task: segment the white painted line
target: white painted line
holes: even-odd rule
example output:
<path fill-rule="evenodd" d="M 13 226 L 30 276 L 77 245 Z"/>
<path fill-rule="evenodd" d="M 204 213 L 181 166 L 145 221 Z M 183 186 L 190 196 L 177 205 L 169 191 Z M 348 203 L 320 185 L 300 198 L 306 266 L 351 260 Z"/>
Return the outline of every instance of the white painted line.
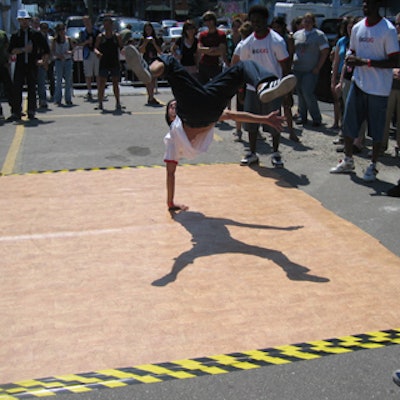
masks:
<path fill-rule="evenodd" d="M 144 226 L 140 226 L 136 227 L 119 228 L 109 229 L 90 230 L 82 231 L 68 231 L 51 233 L 33 234 L 16 235 L 6 236 L 0 236 L 0 242 L 22 241 L 29 240 L 40 240 L 70 238 L 89 236 L 94 236 L 112 234 L 117 234 L 143 230 Z"/>

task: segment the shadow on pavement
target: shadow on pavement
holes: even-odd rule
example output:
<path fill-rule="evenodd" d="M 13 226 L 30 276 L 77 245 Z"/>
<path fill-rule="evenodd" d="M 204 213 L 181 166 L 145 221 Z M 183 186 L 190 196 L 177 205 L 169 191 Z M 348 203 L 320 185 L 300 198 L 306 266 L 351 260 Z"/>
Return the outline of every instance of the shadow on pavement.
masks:
<path fill-rule="evenodd" d="M 192 212 L 181 212 L 173 215 L 174 220 L 182 225 L 192 236 L 193 247 L 189 250 L 176 257 L 172 269 L 168 274 L 161 278 L 153 281 L 152 286 L 165 286 L 175 281 L 181 271 L 198 258 L 227 253 L 237 253 L 251 255 L 271 260 L 286 272 L 287 277 L 291 280 L 298 281 L 307 281 L 319 283 L 323 283 L 330 282 L 328 278 L 316 276 L 309 273 L 310 269 L 299 264 L 293 262 L 289 259 L 280 251 L 253 245 L 245 243 L 236 239 L 231 236 L 227 226 L 233 226 L 254 229 L 263 229 L 287 231 L 292 231 L 302 229 L 302 226 L 293 226 L 283 227 L 243 223 L 229 219 L 221 218 L 208 217 L 199 212 Z"/>

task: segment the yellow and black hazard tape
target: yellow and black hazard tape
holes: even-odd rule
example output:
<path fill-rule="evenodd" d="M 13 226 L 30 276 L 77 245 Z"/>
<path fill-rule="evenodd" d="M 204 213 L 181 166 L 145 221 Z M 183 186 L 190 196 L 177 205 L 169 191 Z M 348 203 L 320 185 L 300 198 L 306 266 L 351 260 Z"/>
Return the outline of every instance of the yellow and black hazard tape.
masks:
<path fill-rule="evenodd" d="M 131 169 L 159 168 L 163 168 L 165 165 L 132 165 L 130 166 L 113 166 L 99 167 L 77 168 L 68 169 L 48 170 L 41 170 L 18 173 L 6 174 L 2 174 L 0 171 L 0 176 L 13 176 L 28 175 L 51 174 L 63 173 L 78 172 L 106 171 L 120 170 Z M 225 165 L 233 163 L 195 163 L 191 164 L 179 164 L 182 166 L 194 166 L 217 165 L 223 164 Z"/>
<path fill-rule="evenodd" d="M 162 165 L 150 165 L 148 166 L 113 166 L 99 167 L 77 168 L 68 169 L 48 170 L 39 170 L 35 171 L 35 170 L 27 172 L 9 174 L 12 175 L 27 175 L 50 174 L 64 173 L 75 172 L 81 172 L 104 171 L 120 170 L 129 169 L 153 168 L 160 168 Z M 7 175 L 2 175 L 5 176 Z"/>
<path fill-rule="evenodd" d="M 135 384 L 163 382 L 169 380 L 193 378 L 203 376 L 225 374 L 230 372 L 248 370 L 274 365 L 280 365 L 300 361 L 316 359 L 330 355 L 349 353 L 360 350 L 381 348 L 387 346 L 400 344 L 400 328 L 398 329 L 378 331 L 369 333 L 326 340 L 313 341 L 309 342 L 230 354 L 145 365 L 77 374 L 50 377 L 42 379 L 29 380 L 0 385 L 0 399 L 13 399 L 45 397 L 63 393 L 83 393 L 98 389 L 117 388 Z"/>

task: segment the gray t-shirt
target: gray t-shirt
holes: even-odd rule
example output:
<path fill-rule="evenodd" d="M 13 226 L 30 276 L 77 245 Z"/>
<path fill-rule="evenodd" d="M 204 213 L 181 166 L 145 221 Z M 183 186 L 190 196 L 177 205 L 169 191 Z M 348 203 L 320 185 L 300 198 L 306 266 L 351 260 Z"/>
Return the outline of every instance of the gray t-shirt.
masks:
<path fill-rule="evenodd" d="M 326 48 L 329 48 L 329 44 L 327 38 L 323 32 L 317 29 L 313 29 L 307 32 L 304 28 L 294 33 L 293 38 L 294 38 L 295 50 L 293 62 L 293 71 L 308 72 L 313 70 L 318 63 L 320 55 L 320 51 Z"/>

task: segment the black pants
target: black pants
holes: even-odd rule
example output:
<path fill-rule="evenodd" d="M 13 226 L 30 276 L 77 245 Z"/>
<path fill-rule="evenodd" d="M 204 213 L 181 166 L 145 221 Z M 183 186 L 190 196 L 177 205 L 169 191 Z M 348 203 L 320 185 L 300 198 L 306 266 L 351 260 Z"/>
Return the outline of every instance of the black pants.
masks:
<path fill-rule="evenodd" d="M 34 114 L 36 110 L 36 94 L 37 72 L 37 67 L 29 64 L 17 63 L 14 74 L 14 80 L 13 84 L 14 92 L 14 114 L 20 118 L 22 111 L 22 101 L 23 87 L 25 83 L 27 84 L 28 96 L 28 114 Z"/>
<path fill-rule="evenodd" d="M 55 62 L 53 61 L 49 64 L 47 72 L 47 77 L 49 85 L 49 91 L 52 98 L 54 97 L 55 89 L 55 76 L 54 72 L 55 66 Z"/>
<path fill-rule="evenodd" d="M 11 113 L 14 113 L 14 108 L 13 110 L 14 104 L 13 85 L 8 67 L 4 66 L 5 65 L 0 65 L 0 82 L 2 82 L 4 90 L 8 103 L 9 104 L 11 109 Z M 1 109 L 1 103 L 0 105 L 0 111 Z"/>
<path fill-rule="evenodd" d="M 194 127 L 205 126 L 217 121 L 230 100 L 244 83 L 248 83 L 255 87 L 260 83 L 270 81 L 276 78 L 273 74 L 252 60 L 241 61 L 229 68 L 225 70 L 211 81 L 203 85 L 186 70 L 174 57 L 161 55 L 159 58 L 165 65 L 165 71 L 164 75 L 170 85 L 175 98 L 177 102 L 177 113 L 181 120 Z"/>

